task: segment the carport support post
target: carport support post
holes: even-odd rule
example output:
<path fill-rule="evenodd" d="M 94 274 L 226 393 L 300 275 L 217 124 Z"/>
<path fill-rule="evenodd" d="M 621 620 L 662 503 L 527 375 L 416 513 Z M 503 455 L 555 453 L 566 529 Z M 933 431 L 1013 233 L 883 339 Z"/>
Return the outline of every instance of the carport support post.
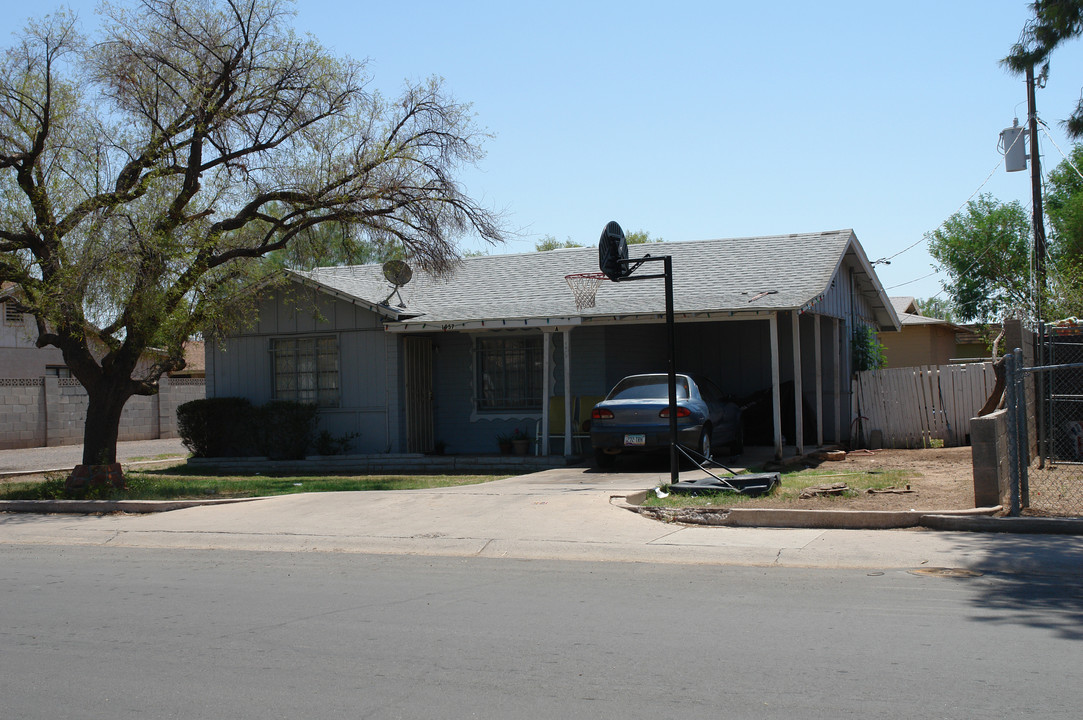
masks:
<path fill-rule="evenodd" d="M 543 333 L 543 345 L 542 414 L 539 443 L 539 455 L 548 456 L 550 451 L 549 437 L 550 417 L 550 399 L 551 389 L 550 385 L 551 363 L 551 353 L 553 332 L 546 329 Z"/>
<path fill-rule="evenodd" d="M 776 461 L 782 459 L 781 411 L 780 390 L 779 346 L 778 337 L 778 320 L 777 313 L 772 313 L 769 317 L 769 330 L 771 365 L 772 391 L 772 409 L 775 456 Z"/>
<path fill-rule="evenodd" d="M 817 447 L 823 447 L 823 391 L 822 372 L 823 368 L 822 357 L 821 326 L 820 315 L 815 314 L 814 319 L 814 345 L 815 367 L 815 383 L 816 411 Z"/>
<path fill-rule="evenodd" d="M 833 377 L 832 381 L 834 408 L 834 443 L 842 443 L 842 415 L 841 392 L 842 373 L 841 362 L 842 355 L 840 333 L 840 318 L 832 318 Z"/>
<path fill-rule="evenodd" d="M 567 326 L 563 331 L 564 393 L 565 398 L 564 407 L 564 455 L 569 458 L 572 454 L 572 414 L 571 371 L 570 335 L 572 328 Z"/>
<path fill-rule="evenodd" d="M 795 423 L 795 436 L 794 440 L 797 456 L 804 455 L 803 400 L 803 381 L 800 324 L 800 313 L 795 308 L 791 313 L 791 325 L 793 340 L 793 361 L 795 397 L 794 401 Z"/>

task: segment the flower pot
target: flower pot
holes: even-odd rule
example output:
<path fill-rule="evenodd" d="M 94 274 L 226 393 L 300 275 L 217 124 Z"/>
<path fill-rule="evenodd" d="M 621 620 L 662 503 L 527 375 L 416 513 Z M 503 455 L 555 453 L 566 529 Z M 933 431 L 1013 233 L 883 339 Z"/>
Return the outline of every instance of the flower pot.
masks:
<path fill-rule="evenodd" d="M 517 439 L 512 442 L 515 455 L 526 455 L 528 451 L 530 442 L 528 439 Z"/>

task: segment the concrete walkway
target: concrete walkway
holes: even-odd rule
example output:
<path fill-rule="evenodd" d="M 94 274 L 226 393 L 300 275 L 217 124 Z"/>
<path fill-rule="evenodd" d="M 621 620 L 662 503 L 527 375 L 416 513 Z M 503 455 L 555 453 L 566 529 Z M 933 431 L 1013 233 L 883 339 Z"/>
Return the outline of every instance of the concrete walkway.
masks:
<path fill-rule="evenodd" d="M 47 472 L 69 471 L 82 461 L 82 445 L 0 450 L 0 478 Z M 117 460 L 125 464 L 135 464 L 159 458 L 168 457 L 186 458 L 190 453 L 179 438 L 167 439 L 119 442 L 117 446 Z"/>
<path fill-rule="evenodd" d="M 94 545 L 123 548 L 179 548 L 213 550 L 411 554 L 431 556 L 638 562 L 779 567 L 835 567 L 869 569 L 949 567 L 975 570 L 1077 575 L 1083 563 L 1083 539 L 1075 536 L 1027 535 L 954 532 L 698 527 L 661 523 L 618 507 L 615 500 L 667 479 L 666 473 L 598 473 L 582 468 L 561 468 L 481 485 L 418 491 L 302 494 L 144 515 L 74 515 L 0 514 L 0 544 Z"/>

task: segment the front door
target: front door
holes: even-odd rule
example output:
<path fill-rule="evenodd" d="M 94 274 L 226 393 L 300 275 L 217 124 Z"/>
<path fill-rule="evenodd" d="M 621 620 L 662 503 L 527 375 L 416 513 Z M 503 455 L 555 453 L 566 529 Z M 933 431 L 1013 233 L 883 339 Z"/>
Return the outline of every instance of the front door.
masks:
<path fill-rule="evenodd" d="M 413 453 L 424 453 L 432 451 L 434 446 L 433 416 L 432 367 L 433 350 L 432 343 L 428 338 L 406 337 L 404 341 L 405 369 L 405 387 L 407 434 L 407 451 Z"/>

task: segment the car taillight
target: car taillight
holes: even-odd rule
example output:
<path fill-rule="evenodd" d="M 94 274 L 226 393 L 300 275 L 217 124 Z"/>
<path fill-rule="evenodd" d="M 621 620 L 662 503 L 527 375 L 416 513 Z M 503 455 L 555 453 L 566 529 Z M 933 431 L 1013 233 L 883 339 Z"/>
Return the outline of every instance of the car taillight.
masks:
<path fill-rule="evenodd" d="M 610 410 L 603 408 L 594 408 L 591 413 L 591 418 L 595 420 L 612 419 L 614 418 L 614 413 Z"/>
<path fill-rule="evenodd" d="M 688 407 L 678 406 L 677 411 L 677 418 L 689 417 L 691 415 L 691 411 Z M 669 407 L 660 410 L 659 417 L 664 418 L 669 418 Z"/>

